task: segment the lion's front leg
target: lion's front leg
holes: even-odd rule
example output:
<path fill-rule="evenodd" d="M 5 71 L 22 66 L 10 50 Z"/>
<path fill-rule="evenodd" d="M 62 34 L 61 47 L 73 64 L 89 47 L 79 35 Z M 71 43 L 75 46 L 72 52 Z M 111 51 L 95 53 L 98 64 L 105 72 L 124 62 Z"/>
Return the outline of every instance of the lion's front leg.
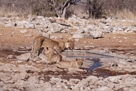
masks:
<path fill-rule="evenodd" d="M 62 55 L 61 51 L 62 51 L 60 47 L 56 46 L 55 45 L 54 49 L 58 54 L 62 56 L 62 58 L 65 58 L 67 56 Z"/>
<path fill-rule="evenodd" d="M 76 71 L 86 72 L 87 71 L 82 69 L 76 68 L 72 68 Z"/>
<path fill-rule="evenodd" d="M 57 53 L 61 55 L 61 48 L 58 46 L 54 46 L 54 49 Z"/>

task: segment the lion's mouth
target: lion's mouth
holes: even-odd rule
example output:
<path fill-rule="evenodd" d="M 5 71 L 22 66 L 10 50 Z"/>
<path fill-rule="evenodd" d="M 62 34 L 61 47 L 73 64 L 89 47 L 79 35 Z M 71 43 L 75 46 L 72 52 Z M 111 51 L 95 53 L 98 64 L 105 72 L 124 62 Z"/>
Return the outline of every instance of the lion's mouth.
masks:
<path fill-rule="evenodd" d="M 78 66 L 79 69 L 82 69 L 82 66 Z"/>
<path fill-rule="evenodd" d="M 68 46 L 68 50 L 72 50 L 73 52 L 73 48 L 69 47 Z"/>

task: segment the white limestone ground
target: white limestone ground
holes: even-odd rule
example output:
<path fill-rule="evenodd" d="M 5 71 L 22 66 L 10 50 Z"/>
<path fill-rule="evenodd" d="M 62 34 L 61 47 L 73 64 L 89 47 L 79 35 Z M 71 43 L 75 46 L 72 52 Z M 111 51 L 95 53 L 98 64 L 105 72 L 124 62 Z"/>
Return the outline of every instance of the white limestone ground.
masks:
<path fill-rule="evenodd" d="M 64 79 L 61 78 L 61 74 L 57 77 L 56 75 L 50 75 L 53 73 L 47 73 L 53 71 L 54 74 L 63 70 L 58 69 L 54 66 L 53 65 L 51 66 L 32 63 L 25 63 L 24 60 L 28 59 L 29 53 L 27 53 L 19 56 L 9 55 L 6 57 L 6 61 L 0 61 L 0 91 L 8 91 L 6 90 L 12 91 L 16 90 L 19 91 L 56 91 L 56 89 L 59 91 L 135 91 L 136 89 L 136 77 L 135 75 L 131 75 L 125 74 L 127 75 L 112 76 L 105 78 L 100 77 L 100 78 L 91 75 L 86 78 L 81 79 L 71 78 L 70 80 Z M 136 32 L 135 20 L 130 20 L 109 18 L 106 20 L 102 20 L 102 19 L 97 21 L 81 19 L 77 17 L 72 17 L 67 20 L 65 20 L 57 18 L 50 18 L 39 16 L 35 18 L 31 17 L 27 20 L 21 20 L 15 19 L 13 22 L 10 18 L 4 17 L 0 17 L 0 24 L 6 27 L 13 27 L 26 28 L 39 29 L 39 31 L 42 35 L 47 37 L 54 38 L 54 36 L 50 36 L 51 33 L 55 33 L 59 32 L 64 33 L 70 33 L 74 39 L 78 42 L 80 38 L 101 38 L 103 34 L 104 33 L 108 33 L 125 32 L 130 33 Z M 134 57 L 132 58 L 117 58 L 111 59 L 114 61 L 112 61 L 107 62 L 107 64 L 102 66 L 102 68 L 116 71 L 121 72 L 136 72 L 136 58 Z M 27 31 L 29 30 L 20 29 L 20 31 L 18 32 L 25 33 L 29 32 Z M 61 36 L 57 37 L 55 36 L 56 40 L 58 38 L 64 38 Z M 13 61 L 9 61 L 14 58 L 17 60 Z M 4 58 L 0 58 L 0 60 L 5 60 Z M 72 29 L 74 29 L 77 31 L 72 31 Z M 31 36 L 33 35 L 28 35 L 26 34 L 26 36 Z M 14 36 L 14 33 L 10 34 Z M 0 34 L 1 37 L 4 34 Z M 118 42 L 122 42 L 120 39 Z M 102 63 L 104 59 L 101 59 Z M 111 22 L 115 22 L 113 23 L 111 25 Z M 129 24 L 127 23 L 125 22 L 129 22 Z"/>
<path fill-rule="evenodd" d="M 23 90 L 28 91 L 53 91 L 57 89 L 59 91 L 97 91 L 116 91 L 120 90 L 127 91 L 135 91 L 136 89 L 136 76 L 134 75 L 127 75 L 113 76 L 105 78 L 99 77 L 101 78 L 99 78 L 95 76 L 89 76 L 86 78 L 81 80 L 74 78 L 73 79 L 71 78 L 70 80 L 62 79 L 59 77 L 52 77 L 46 78 L 46 81 L 44 76 L 48 76 L 49 74 L 39 73 L 42 71 L 44 72 L 48 70 L 49 69 L 46 69 L 47 66 L 44 66 L 46 68 L 41 69 L 38 68 L 33 65 L 23 64 L 25 65 L 19 64 L 21 65 L 10 64 L 0 62 L 0 90 L 3 91 L 8 90 L 12 91 L 15 90 L 19 91 Z M 50 70 L 52 70 L 55 68 L 51 67 Z M 56 71 L 55 69 L 54 72 Z"/>
<path fill-rule="evenodd" d="M 131 33 L 136 32 L 135 20 L 131 20 L 119 19 L 109 18 L 105 20 L 104 19 L 92 20 L 81 19 L 78 17 L 72 17 L 67 20 L 65 20 L 57 18 L 49 18 L 40 16 L 40 19 L 38 15 L 36 18 L 31 17 L 30 16 L 28 20 L 23 20 L 21 21 L 17 19 L 19 18 L 14 19 L 14 21 L 13 22 L 10 18 L 4 17 L 0 17 L 0 24 L 5 26 L 8 27 L 13 27 L 28 28 L 38 29 L 43 33 L 40 33 L 46 36 L 51 35 L 49 34 L 58 32 L 67 33 L 71 33 L 73 36 L 73 38 L 82 38 L 86 37 L 87 34 L 89 36 L 87 37 L 96 38 L 101 38 L 103 33 L 107 33 L 124 32 Z M 21 33 L 23 33 L 27 32 L 27 30 L 20 30 Z M 77 31 L 69 31 L 72 29 L 77 29 Z M 45 32 L 46 34 L 46 35 L 44 34 Z M 17 22 L 14 22 L 15 21 Z"/>

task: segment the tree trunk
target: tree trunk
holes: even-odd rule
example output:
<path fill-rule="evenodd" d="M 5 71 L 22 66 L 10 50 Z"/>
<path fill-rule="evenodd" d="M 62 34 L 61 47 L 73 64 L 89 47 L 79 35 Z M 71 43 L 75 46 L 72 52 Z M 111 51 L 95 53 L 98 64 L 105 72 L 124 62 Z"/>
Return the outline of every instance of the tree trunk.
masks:
<path fill-rule="evenodd" d="M 54 6 L 57 13 L 57 16 L 61 18 L 64 18 L 65 20 L 66 15 L 65 17 L 67 9 L 70 7 L 70 1 L 68 0 L 65 1 L 64 4 L 62 4 L 59 6 L 56 5 L 55 0 L 54 1 Z"/>
<path fill-rule="evenodd" d="M 66 15 L 66 12 L 70 5 L 70 4 L 69 2 L 67 6 L 63 8 L 61 15 L 61 18 L 65 19 Z"/>

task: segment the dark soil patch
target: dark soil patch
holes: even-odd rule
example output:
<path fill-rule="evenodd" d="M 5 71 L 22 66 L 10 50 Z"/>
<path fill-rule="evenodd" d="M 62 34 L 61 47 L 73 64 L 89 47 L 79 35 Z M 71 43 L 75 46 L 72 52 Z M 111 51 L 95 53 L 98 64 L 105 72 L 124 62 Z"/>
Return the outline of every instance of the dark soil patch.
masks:
<path fill-rule="evenodd" d="M 124 54 L 130 54 L 128 55 L 132 54 L 130 55 L 136 55 L 136 49 L 135 48 L 133 49 L 128 48 L 130 49 L 123 48 L 125 49 L 111 49 L 110 51 L 114 53 L 122 54 L 126 55 Z"/>
<path fill-rule="evenodd" d="M 100 77 L 105 77 L 103 78 L 107 77 L 112 76 L 124 75 L 128 74 L 132 75 L 136 75 L 136 70 L 135 72 L 131 72 L 125 71 L 127 72 L 122 72 L 110 71 L 112 70 L 98 68 L 98 69 L 95 70 L 96 73 L 95 76 Z"/>
<path fill-rule="evenodd" d="M 85 73 L 81 72 L 71 73 L 67 71 L 46 71 L 36 72 L 29 70 L 27 71 L 26 72 L 30 74 L 35 74 L 39 75 L 39 80 L 47 81 L 51 81 L 49 80 L 53 77 L 64 79 L 69 80 L 73 78 L 74 79 L 78 79 L 83 80 L 81 79 L 86 78 L 90 75 L 92 74 L 88 73 Z"/>

